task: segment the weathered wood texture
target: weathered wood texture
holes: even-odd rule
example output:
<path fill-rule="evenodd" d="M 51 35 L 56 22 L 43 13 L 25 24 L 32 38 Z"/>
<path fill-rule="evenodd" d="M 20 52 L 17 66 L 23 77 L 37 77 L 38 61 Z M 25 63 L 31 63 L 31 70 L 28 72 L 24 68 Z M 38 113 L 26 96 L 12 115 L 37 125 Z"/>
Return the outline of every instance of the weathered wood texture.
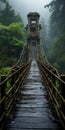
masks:
<path fill-rule="evenodd" d="M 51 104 L 49 102 L 48 95 L 47 97 L 47 92 L 45 88 L 45 85 L 40 74 L 38 67 L 35 60 L 33 60 L 31 66 L 29 73 L 26 80 L 25 79 L 25 83 L 21 86 L 21 88 L 19 92 L 19 96 L 18 96 L 16 105 L 14 109 L 8 126 L 8 130 L 36 130 L 36 129 L 39 130 L 43 129 L 47 130 L 48 129 L 59 130 L 59 127 L 57 123 L 58 123 L 56 118 L 55 120 L 54 112 L 52 111 Z"/>

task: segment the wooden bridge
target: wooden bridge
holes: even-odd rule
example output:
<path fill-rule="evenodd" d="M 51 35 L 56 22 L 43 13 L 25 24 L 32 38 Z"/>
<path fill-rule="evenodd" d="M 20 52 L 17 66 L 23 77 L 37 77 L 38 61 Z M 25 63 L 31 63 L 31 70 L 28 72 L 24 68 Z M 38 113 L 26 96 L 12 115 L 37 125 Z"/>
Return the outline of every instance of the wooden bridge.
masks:
<path fill-rule="evenodd" d="M 27 49 L 23 49 L 22 54 L 21 52 L 20 58 L 15 66 L 13 66 L 10 73 L 6 76 L 5 75 L 1 77 L 0 90 L 0 130 L 6 129 L 7 130 L 35 130 L 35 129 L 39 130 L 44 129 L 42 130 L 49 129 L 56 130 L 60 130 L 61 128 L 65 129 L 65 92 L 64 94 L 65 88 L 65 84 L 64 79 L 65 81 L 65 76 L 63 75 L 59 75 L 55 68 L 54 68 L 50 65 L 46 59 L 45 60 L 43 63 L 40 59 L 40 53 L 39 48 L 40 44 L 40 40 L 39 31 L 40 27 L 39 23 L 37 26 L 36 21 L 38 24 L 39 16 L 40 18 L 39 14 L 35 13 L 33 13 L 33 17 L 31 12 L 28 16 L 29 21 L 29 25 L 28 24 L 26 28 L 27 32 L 27 41 L 28 45 Z M 35 32 L 36 35 L 31 35 Z M 27 56 L 24 60 L 24 58 L 27 54 Z M 32 27 L 30 30 L 31 25 L 32 23 Z M 32 30 L 31 34 L 30 32 L 28 31 L 31 31 Z M 21 63 L 24 61 L 24 64 Z M 30 22 L 30 18 L 31 16 L 31 20 Z"/>

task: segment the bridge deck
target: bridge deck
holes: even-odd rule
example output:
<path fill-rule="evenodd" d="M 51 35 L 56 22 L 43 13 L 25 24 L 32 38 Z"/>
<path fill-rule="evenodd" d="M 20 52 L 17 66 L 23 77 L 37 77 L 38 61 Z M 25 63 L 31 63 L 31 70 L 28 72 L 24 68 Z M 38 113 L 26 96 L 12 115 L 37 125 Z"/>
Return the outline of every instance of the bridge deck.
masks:
<path fill-rule="evenodd" d="M 37 129 L 38 130 L 44 129 L 48 130 L 46 129 L 51 129 L 55 130 L 59 129 L 55 118 L 48 100 L 47 92 L 45 88 L 45 86 L 43 82 L 40 74 L 39 71 L 38 67 L 35 60 L 33 60 L 31 66 L 28 76 L 25 82 L 21 88 L 19 94 L 19 96 L 17 100 L 16 106 L 13 112 L 13 116 L 12 116 L 8 126 L 8 130 L 33 130 Z"/>

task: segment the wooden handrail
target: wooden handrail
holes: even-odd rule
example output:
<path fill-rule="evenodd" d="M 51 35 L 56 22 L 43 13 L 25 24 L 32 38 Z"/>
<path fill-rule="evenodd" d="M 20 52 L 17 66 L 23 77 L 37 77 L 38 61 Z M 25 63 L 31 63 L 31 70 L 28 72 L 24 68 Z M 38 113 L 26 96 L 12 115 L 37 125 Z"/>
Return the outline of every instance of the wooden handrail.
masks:
<path fill-rule="evenodd" d="M 64 84 L 65 84 L 65 80 L 64 82 L 58 75 L 54 74 L 52 70 L 48 69 L 48 67 L 47 67 L 43 64 L 37 59 L 38 63 L 40 63 L 40 64 L 44 69 L 45 67 L 45 71 L 46 69 L 49 73 L 50 71 L 50 74 L 54 76 L 56 78 L 61 82 Z"/>
<path fill-rule="evenodd" d="M 38 58 L 37 61 L 38 64 L 43 78 L 45 78 L 45 82 L 47 85 L 46 84 L 47 88 L 46 86 L 47 89 L 53 104 L 55 108 L 56 112 L 63 127 L 65 130 L 65 97 L 63 95 L 62 87 L 65 86 L 65 82 L 61 79 L 61 76 L 59 76 L 51 70 L 46 66 L 44 65 L 46 64 L 42 64 Z M 57 87 L 58 84 L 58 89 Z M 56 83 L 57 81 L 57 85 Z"/>
<path fill-rule="evenodd" d="M 18 90 L 19 92 L 20 84 L 24 83 L 23 82 L 23 81 L 25 78 L 27 74 L 31 63 L 31 59 L 29 59 L 29 61 L 24 66 L 16 67 L 12 70 L 14 71 L 11 71 L 11 74 L 6 77 L 5 75 L 4 80 L 2 77 L 2 82 L 0 84 L 0 95 L 1 93 L 0 102 L 0 129 L 4 129 L 3 128 L 6 123 L 7 119 L 7 116 L 8 118 L 12 108 L 17 96 Z M 10 81 L 10 86 L 8 90 L 6 91 L 7 86 L 7 82 L 8 84 Z M 4 120 L 4 124 L 3 122 Z"/>

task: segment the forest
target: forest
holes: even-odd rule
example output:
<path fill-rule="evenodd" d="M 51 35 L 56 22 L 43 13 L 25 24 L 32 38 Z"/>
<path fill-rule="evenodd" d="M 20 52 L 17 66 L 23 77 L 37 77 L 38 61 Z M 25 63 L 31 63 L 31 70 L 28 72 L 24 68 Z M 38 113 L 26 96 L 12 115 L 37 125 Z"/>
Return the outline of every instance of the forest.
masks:
<path fill-rule="evenodd" d="M 24 25 L 22 19 L 19 14 L 16 14 L 15 12 L 9 4 L 7 0 L 0 0 L 0 69 L 1 67 L 0 71 L 1 75 L 3 73 L 7 73 L 10 69 L 10 67 L 14 65 L 17 61 L 18 57 L 19 58 L 21 51 L 23 47 L 24 45 L 25 47 L 25 34 Z"/>
<path fill-rule="evenodd" d="M 50 20 L 49 31 L 48 36 L 45 42 L 44 43 L 45 48 L 47 56 L 48 59 L 51 64 L 55 67 L 56 67 L 56 68 L 59 72 L 60 73 L 65 73 L 65 0 L 53 0 L 53 1 L 46 5 L 45 4 L 45 8 L 49 8 L 49 10 L 51 14 Z"/>

